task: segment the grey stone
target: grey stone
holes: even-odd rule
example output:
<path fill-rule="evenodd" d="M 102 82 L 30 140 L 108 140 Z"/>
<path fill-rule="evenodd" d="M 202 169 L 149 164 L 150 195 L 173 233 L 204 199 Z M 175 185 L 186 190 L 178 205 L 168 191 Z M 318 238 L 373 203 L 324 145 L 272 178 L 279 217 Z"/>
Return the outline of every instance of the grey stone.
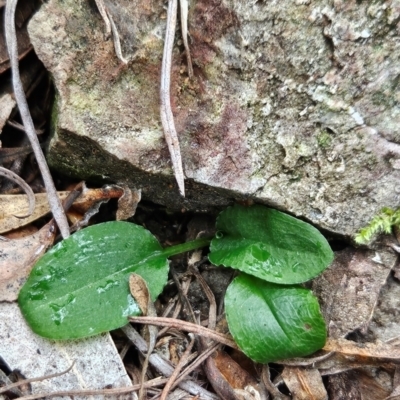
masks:
<path fill-rule="evenodd" d="M 399 102 L 400 50 L 400 0 L 370 3 L 353 0 L 291 1 L 191 0 L 189 14 L 190 43 L 195 75 L 192 81 L 187 78 L 186 61 L 178 30 L 174 52 L 171 95 L 186 177 L 187 197 L 182 199 L 175 183 L 159 116 L 159 81 L 166 16 L 165 3 L 159 0 L 127 0 L 105 1 L 121 33 L 123 56 L 131 60 L 127 66 L 121 66 L 116 58 L 112 41 L 104 37 L 105 27 L 93 3 L 82 0 L 48 0 L 29 24 L 29 33 L 36 52 L 54 78 L 57 94 L 53 120 L 54 134 L 48 156 L 49 163 L 60 171 L 83 179 L 124 183 L 142 189 L 143 197 L 173 208 L 204 209 L 248 198 L 289 212 L 331 232 L 350 236 L 367 223 L 383 206 L 398 207 L 400 203 L 400 112 Z"/>

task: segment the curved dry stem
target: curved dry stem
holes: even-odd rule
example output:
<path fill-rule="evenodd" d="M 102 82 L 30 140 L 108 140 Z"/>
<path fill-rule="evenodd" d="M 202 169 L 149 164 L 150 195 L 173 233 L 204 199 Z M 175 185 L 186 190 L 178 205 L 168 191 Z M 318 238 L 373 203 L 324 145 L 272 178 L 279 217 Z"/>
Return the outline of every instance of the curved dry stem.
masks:
<path fill-rule="evenodd" d="M 180 330 L 193 333 L 202 337 L 210 339 L 218 342 L 228 346 L 235 349 L 239 349 L 238 348 L 237 344 L 231 339 L 227 336 L 221 333 L 206 328 L 199 325 L 181 320 L 169 318 L 157 317 L 139 317 L 128 317 L 129 321 L 136 323 L 143 324 L 147 324 L 159 326 L 166 326 Z"/>
<path fill-rule="evenodd" d="M 166 30 L 164 47 L 161 74 L 160 95 L 160 114 L 165 137 L 169 150 L 174 170 L 175 177 L 181 194 L 185 197 L 184 176 L 179 142 L 174 122 L 170 99 L 170 80 L 172 60 L 172 54 L 175 32 L 177 16 L 177 0 L 169 0 Z"/>
<path fill-rule="evenodd" d="M 63 375 L 67 373 L 72 369 L 75 364 L 75 360 L 74 360 L 69 368 L 61 372 L 51 374 L 39 377 L 22 380 L 8 385 L 0 388 L 0 393 L 3 393 L 8 391 L 16 387 L 17 387 L 29 384 L 29 383 L 41 381 L 49 379 Z"/>
<path fill-rule="evenodd" d="M 60 230 L 62 237 L 67 238 L 70 234 L 68 222 L 55 188 L 50 172 L 36 134 L 34 125 L 31 117 L 20 77 L 19 68 L 18 57 L 17 40 L 15 26 L 15 15 L 16 5 L 18 0 L 7 0 L 5 10 L 5 30 L 7 47 L 9 55 L 12 74 L 12 79 L 15 97 L 17 102 L 22 121 L 33 150 L 44 181 L 51 210 Z"/>
<path fill-rule="evenodd" d="M 17 399 L 24 400 L 34 400 L 43 398 L 62 397 L 67 396 L 71 397 L 76 396 L 81 396 L 87 398 L 90 396 L 100 396 L 104 397 L 109 396 L 117 396 L 130 393 L 136 391 L 140 388 L 140 384 L 136 384 L 128 387 L 120 387 L 109 389 L 90 389 L 72 390 L 68 390 L 45 393 L 38 393 L 30 395 L 22 396 Z M 144 385 L 146 388 L 150 388 L 162 385 L 168 380 L 164 378 L 155 378 L 155 379 L 145 382 Z"/>
<path fill-rule="evenodd" d="M 110 22 L 103 0 L 95 0 L 96 5 L 101 16 L 105 24 L 106 28 L 106 33 L 108 37 L 111 33 L 111 26 Z"/>
<path fill-rule="evenodd" d="M 0 175 L 14 182 L 20 186 L 24 191 L 28 197 L 29 206 L 28 213 L 29 214 L 23 215 L 13 215 L 17 218 L 26 218 L 30 216 L 33 212 L 35 207 L 35 197 L 33 192 L 31 188 L 23 179 L 13 172 L 3 167 L 0 167 Z"/>
<path fill-rule="evenodd" d="M 108 16 L 112 32 L 114 47 L 117 57 L 122 63 L 127 64 L 128 60 L 127 59 L 123 57 L 122 52 L 120 40 L 119 33 L 111 14 L 109 13 L 107 9 L 106 8 L 107 16 Z"/>
<path fill-rule="evenodd" d="M 188 6 L 189 8 L 188 0 L 180 0 L 180 11 L 181 27 L 182 37 L 186 54 L 187 63 L 188 71 L 189 78 L 192 79 L 193 77 L 193 69 L 191 57 L 190 50 L 188 42 Z"/>

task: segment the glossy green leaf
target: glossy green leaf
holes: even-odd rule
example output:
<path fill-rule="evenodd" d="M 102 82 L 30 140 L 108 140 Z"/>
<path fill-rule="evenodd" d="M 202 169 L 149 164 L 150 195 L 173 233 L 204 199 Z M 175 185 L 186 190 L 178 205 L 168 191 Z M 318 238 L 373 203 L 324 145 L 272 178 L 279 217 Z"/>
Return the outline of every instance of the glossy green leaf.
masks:
<path fill-rule="evenodd" d="M 333 261 L 333 253 L 326 239 L 311 225 L 283 213 L 258 205 L 250 207 L 236 205 L 222 212 L 218 217 L 216 227 L 218 231 L 216 237 L 212 240 L 209 258 L 212 263 L 237 269 L 267 281 L 283 284 L 290 284 L 303 282 L 311 279 L 321 273 Z"/>
<path fill-rule="evenodd" d="M 320 312 L 318 301 L 309 290 L 295 286 L 287 286 L 266 282 L 246 274 L 242 274 L 229 285 L 225 298 L 225 310 L 230 332 L 237 343 L 244 353 L 256 362 L 266 363 L 282 359 L 309 355 L 324 346 L 326 339 L 326 329 L 324 320 Z"/>
<path fill-rule="evenodd" d="M 55 339 L 71 339 L 89 336 L 121 327 L 126 324 L 128 316 L 141 314 L 139 308 L 129 292 L 128 281 L 129 275 L 133 272 L 142 276 L 147 282 L 153 300 L 158 296 L 166 283 L 169 265 L 166 256 L 157 240 L 151 233 L 140 226 L 124 222 L 110 222 L 83 229 L 57 245 L 41 258 L 33 269 L 19 296 L 19 302 L 22 312 L 33 331 L 44 337 Z"/>

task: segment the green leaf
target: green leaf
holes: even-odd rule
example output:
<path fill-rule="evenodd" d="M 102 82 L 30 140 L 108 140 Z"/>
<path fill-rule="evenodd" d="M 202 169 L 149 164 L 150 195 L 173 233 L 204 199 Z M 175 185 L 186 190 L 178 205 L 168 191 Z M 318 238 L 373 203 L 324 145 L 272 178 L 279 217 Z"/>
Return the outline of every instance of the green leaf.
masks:
<path fill-rule="evenodd" d="M 212 240 L 209 258 L 212 263 L 237 269 L 267 281 L 283 284 L 290 284 L 303 282 L 311 279 L 321 273 L 333 261 L 333 253 L 326 239 L 311 225 L 283 213 L 258 205 L 250 207 L 234 206 L 222 211 L 217 220 L 216 227 L 218 231 L 216 237 Z"/>
<path fill-rule="evenodd" d="M 83 229 L 57 245 L 41 258 L 33 269 L 19 296 L 19 302 L 22 312 L 33 331 L 44 337 L 55 339 L 69 339 L 85 337 L 118 328 L 126 324 L 128 315 L 140 315 L 140 310 L 136 302 L 129 293 L 128 280 L 130 274 L 134 272 L 142 276 L 147 282 L 153 300 L 159 295 L 167 281 L 168 262 L 158 241 L 151 233 L 140 226 L 124 222 L 110 222 Z"/>
<path fill-rule="evenodd" d="M 308 355 L 323 347 L 326 340 L 326 332 L 325 323 L 320 311 L 318 301 L 309 290 L 300 287 L 279 285 L 263 281 L 245 274 L 241 274 L 229 285 L 225 298 L 225 310 L 230 331 L 234 339 L 244 353 L 256 362 L 267 363 L 281 359 Z"/>

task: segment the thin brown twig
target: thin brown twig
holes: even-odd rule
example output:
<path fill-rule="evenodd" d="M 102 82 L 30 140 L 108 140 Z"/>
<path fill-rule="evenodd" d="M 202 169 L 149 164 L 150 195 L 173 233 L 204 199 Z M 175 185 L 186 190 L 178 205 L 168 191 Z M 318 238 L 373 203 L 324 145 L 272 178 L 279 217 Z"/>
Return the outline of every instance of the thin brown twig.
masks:
<path fill-rule="evenodd" d="M 75 360 L 73 362 L 69 368 L 61 372 L 51 374 L 39 377 L 31 378 L 22 380 L 8 385 L 0 388 L 0 393 L 3 393 L 12 389 L 16 387 L 22 386 L 33 382 L 41 381 L 54 378 L 63 375 L 67 373 L 72 369 L 75 364 Z"/>
<path fill-rule="evenodd" d="M 209 309 L 208 328 L 214 330 L 216 326 L 217 318 L 217 307 L 214 294 L 205 280 L 198 270 L 194 265 L 190 265 L 189 268 L 196 278 L 200 285 L 208 300 L 210 304 Z"/>
<path fill-rule="evenodd" d="M 123 347 L 119 353 L 119 355 L 121 359 L 122 361 L 126 355 L 128 351 L 131 347 L 132 346 L 130 342 L 126 342 L 126 343 Z"/>
<path fill-rule="evenodd" d="M 217 350 L 220 345 L 219 343 L 215 343 L 214 345 L 210 347 L 202 353 L 201 354 L 192 364 L 185 369 L 174 383 L 172 387 L 172 389 L 176 387 L 184 378 L 194 370 Z"/>
<path fill-rule="evenodd" d="M 109 18 L 110 23 L 112 32 L 114 47 L 117 57 L 123 64 L 127 64 L 128 60 L 127 59 L 123 57 L 122 52 L 119 34 L 117 27 L 110 12 L 106 8 L 108 18 Z"/>
<path fill-rule="evenodd" d="M 170 272 L 172 276 L 174 282 L 178 290 L 180 301 L 184 307 L 184 311 L 186 311 L 187 317 L 188 315 L 193 323 L 197 323 L 196 317 L 192 307 L 187 297 L 187 294 L 188 290 L 184 291 L 183 288 L 183 283 L 181 286 L 178 276 L 175 271 L 173 267 L 171 266 L 170 268 Z M 189 280 L 189 284 L 190 286 L 190 282 Z M 187 283 L 186 286 L 188 288 Z"/>
<path fill-rule="evenodd" d="M 23 125 L 19 123 L 14 121 L 8 120 L 7 123 L 7 125 L 11 126 L 16 129 L 20 131 L 25 132 L 25 129 Z M 45 132 L 44 129 L 36 129 L 35 131 L 37 135 L 43 134 Z M 29 147 L 31 150 L 31 146 L 26 146 Z M 42 145 L 43 147 L 43 144 Z M 32 150 L 31 151 L 32 153 Z"/>
<path fill-rule="evenodd" d="M 140 384 L 136 384 L 128 387 L 124 387 L 108 389 L 93 389 L 71 390 L 60 391 L 48 393 L 39 393 L 20 397 L 18 400 L 33 400 L 43 398 L 55 397 L 60 396 L 93 396 L 97 395 L 104 396 L 112 396 L 119 395 L 136 391 L 140 388 Z M 165 384 L 168 380 L 165 378 L 155 378 L 155 379 L 148 381 L 144 383 L 145 387 L 148 388 Z"/>
<path fill-rule="evenodd" d="M 217 366 L 213 357 L 209 357 L 205 362 L 204 370 L 211 385 L 220 397 L 226 399 L 237 399 L 234 389 L 222 374 L 220 370 Z M 216 315 L 217 309 L 215 297 L 208 285 L 195 266 L 189 264 L 190 271 L 194 274 L 207 298 L 210 304 L 209 311 L 209 328 L 215 330 L 216 324 Z M 200 348 L 205 349 L 210 345 L 210 341 L 203 337 L 199 337 Z"/>
<path fill-rule="evenodd" d="M 39 75 L 29 87 L 26 91 L 26 98 L 30 98 L 31 95 L 36 88 L 45 76 L 47 75 L 47 71 L 46 70 L 42 70 L 39 74 Z"/>
<path fill-rule="evenodd" d="M 173 389 L 180 384 L 183 380 L 187 379 L 186 377 L 202 364 L 202 363 L 216 351 L 220 345 L 219 343 L 216 343 L 210 347 L 199 355 L 193 363 L 186 367 L 172 385 L 171 390 Z"/>
<path fill-rule="evenodd" d="M 325 360 L 332 356 L 335 352 L 331 351 L 319 356 L 318 356 L 311 358 L 296 358 L 292 359 L 282 360 L 275 361 L 276 364 L 280 364 L 281 365 L 294 367 L 303 366 L 309 366 L 321 361 Z"/>
<path fill-rule="evenodd" d="M 165 38 L 161 72 L 160 93 L 160 114 L 165 137 L 169 150 L 174 170 L 175 176 L 181 195 L 185 196 L 184 176 L 179 142 L 176 130 L 171 106 L 170 91 L 170 85 L 172 61 L 172 55 L 177 16 L 177 0 L 169 0 Z"/>
<path fill-rule="evenodd" d="M 177 318 L 182 308 L 182 301 L 180 301 L 181 293 L 179 293 L 179 294 L 175 296 L 176 301 L 175 299 L 176 306 L 174 311 L 172 315 L 172 318 Z M 185 280 L 181 286 L 182 288 L 182 293 L 185 297 L 186 296 L 190 286 L 190 276 L 189 278 L 186 282 Z M 158 334 L 158 338 L 159 337 L 163 335 L 167 332 L 169 328 L 167 327 L 163 327 L 165 328 L 160 329 Z M 163 313 L 162 317 L 167 317 L 168 313 Z"/>
<path fill-rule="evenodd" d="M 180 388 L 194 395 L 200 394 L 203 399 L 208 400 L 212 400 L 219 398 L 194 382 L 188 379 L 186 380 L 183 379 L 178 382 Z M 129 324 L 121 328 L 127 337 L 142 354 L 146 354 L 147 350 L 147 343 L 132 326 Z M 159 372 L 165 376 L 170 376 L 173 372 L 173 367 L 168 361 L 161 357 L 157 354 L 153 353 L 149 359 L 150 364 Z"/>
<path fill-rule="evenodd" d="M 167 317 L 174 307 L 176 308 L 178 299 L 178 295 L 176 295 L 172 298 L 170 298 L 167 305 L 163 311 L 162 314 L 163 317 Z"/>
<path fill-rule="evenodd" d="M 35 196 L 31 188 L 23 179 L 13 172 L 3 167 L 0 167 L 0 175 L 18 184 L 24 191 L 28 197 L 29 207 L 28 214 L 22 216 L 16 215 L 14 215 L 15 217 L 20 218 L 24 218 L 28 217 L 33 213 L 35 206 Z"/>
<path fill-rule="evenodd" d="M 157 317 L 128 317 L 131 322 L 143 324 L 151 324 L 161 326 L 167 326 L 182 330 L 206 337 L 210 339 L 218 342 L 228 346 L 232 348 L 238 349 L 237 344 L 227 336 L 212 330 L 206 328 L 199 325 L 177 319 Z"/>
<path fill-rule="evenodd" d="M 185 351 L 181 357 L 179 361 L 174 370 L 173 374 L 170 376 L 168 381 L 164 387 L 162 392 L 161 395 L 160 400 L 166 400 L 167 397 L 175 381 L 182 369 L 186 364 L 190 355 L 192 349 L 195 342 L 195 340 L 194 335 L 189 334 L 191 337 L 192 335 L 191 340 Z"/>
<path fill-rule="evenodd" d="M 108 37 L 111 33 L 111 27 L 110 22 L 103 0 L 95 0 L 96 5 L 101 16 L 106 26 L 106 33 Z"/>
<path fill-rule="evenodd" d="M 191 57 L 190 50 L 188 42 L 188 9 L 189 5 L 188 4 L 188 0 L 179 0 L 180 4 L 180 11 L 181 27 L 181 31 L 184 45 L 186 54 L 188 73 L 189 78 L 192 79 L 193 77 L 193 69 Z"/>
<path fill-rule="evenodd" d="M 18 53 L 17 40 L 15 26 L 15 11 L 18 0 L 7 0 L 5 10 L 5 30 L 7 47 L 9 55 L 12 72 L 12 79 L 15 97 L 26 133 L 28 137 L 35 155 L 46 189 L 51 210 L 59 228 L 63 239 L 67 238 L 70 234 L 68 222 L 59 198 L 47 164 L 38 139 L 26 99 L 21 80 L 19 70 Z"/>

